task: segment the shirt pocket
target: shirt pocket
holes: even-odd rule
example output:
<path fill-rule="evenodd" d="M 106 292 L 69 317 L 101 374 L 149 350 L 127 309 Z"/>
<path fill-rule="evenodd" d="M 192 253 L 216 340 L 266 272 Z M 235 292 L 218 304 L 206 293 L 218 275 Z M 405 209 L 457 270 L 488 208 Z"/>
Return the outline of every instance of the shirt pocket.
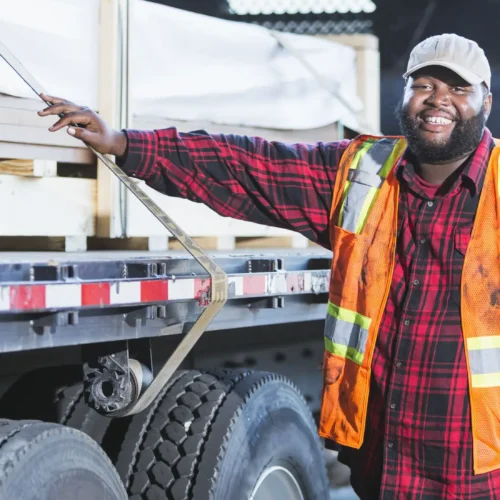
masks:
<path fill-rule="evenodd" d="M 466 252 L 471 239 L 472 226 L 468 225 L 466 226 L 456 226 L 454 233 L 454 245 L 455 251 L 463 257 L 465 257 Z"/>

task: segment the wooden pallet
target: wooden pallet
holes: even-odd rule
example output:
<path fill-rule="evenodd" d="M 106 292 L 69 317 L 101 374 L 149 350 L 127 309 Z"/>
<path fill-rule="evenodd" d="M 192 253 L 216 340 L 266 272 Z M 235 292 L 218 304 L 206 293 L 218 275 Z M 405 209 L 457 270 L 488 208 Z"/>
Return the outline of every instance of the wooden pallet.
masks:
<path fill-rule="evenodd" d="M 130 250 L 153 251 L 182 250 L 182 247 L 139 201 L 129 196 L 123 198 L 123 211 L 112 216 L 119 217 L 124 237 L 100 237 L 97 227 L 98 202 L 97 189 L 97 167 L 84 164 L 71 164 L 40 159 L 0 159 L 0 212 L 9 216 L 0 218 L 0 251 L 54 250 L 58 251 L 111 250 Z M 279 248 L 308 248 L 309 242 L 303 236 L 285 230 L 222 217 L 203 205 L 185 200 L 165 196 L 145 186 L 142 181 L 137 181 L 165 212 L 171 215 L 177 223 L 205 249 L 227 251 L 238 249 Z"/>
<path fill-rule="evenodd" d="M 145 252 L 172 251 L 184 251 L 181 243 L 174 238 L 153 236 L 154 237 L 110 238 L 89 237 L 82 235 L 72 235 L 70 236 L 0 236 L 0 252 L 54 251 L 59 252 L 74 252 L 103 250 L 116 251 L 141 251 Z M 194 237 L 193 239 L 205 250 L 229 251 L 246 249 L 250 250 L 279 249 L 302 249 L 317 246 L 299 235 L 290 237 L 263 237 L 259 238 L 233 237 Z"/>

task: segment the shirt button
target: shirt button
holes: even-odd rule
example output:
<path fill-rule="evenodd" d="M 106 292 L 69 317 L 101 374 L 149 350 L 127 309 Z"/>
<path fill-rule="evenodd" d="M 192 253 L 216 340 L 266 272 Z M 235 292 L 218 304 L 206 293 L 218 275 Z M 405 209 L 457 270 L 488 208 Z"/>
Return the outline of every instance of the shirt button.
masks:
<path fill-rule="evenodd" d="M 396 404 L 395 403 L 391 403 L 390 406 L 390 408 L 394 410 L 396 408 Z"/>
<path fill-rule="evenodd" d="M 425 244 L 427 240 L 425 238 L 421 238 L 423 239 L 420 239 L 420 243 L 423 244 Z"/>
<path fill-rule="evenodd" d="M 434 203 L 433 201 L 428 201 L 427 204 L 429 207 L 433 207 Z"/>
<path fill-rule="evenodd" d="M 420 282 L 419 280 L 414 280 L 413 285 L 417 286 L 421 283 Z"/>
<path fill-rule="evenodd" d="M 409 321 L 411 320 L 405 320 L 404 323 L 405 326 L 409 326 L 411 322 Z"/>
<path fill-rule="evenodd" d="M 390 443 L 389 441 L 387 445 L 389 448 L 393 448 L 394 446 L 394 442 L 390 441 Z"/>
<path fill-rule="evenodd" d="M 399 361 L 395 363 L 395 365 L 398 369 L 399 368 L 402 366 L 402 362 Z"/>

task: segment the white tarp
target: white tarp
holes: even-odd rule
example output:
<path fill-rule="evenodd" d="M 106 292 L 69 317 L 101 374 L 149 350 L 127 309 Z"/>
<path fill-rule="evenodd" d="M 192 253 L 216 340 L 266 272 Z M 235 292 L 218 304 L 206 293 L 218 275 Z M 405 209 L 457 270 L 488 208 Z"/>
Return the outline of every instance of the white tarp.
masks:
<path fill-rule="evenodd" d="M 259 26 L 216 19 L 140 0 L 136 0 L 133 11 L 130 65 L 132 69 L 131 93 L 133 114 L 176 120 L 203 121 L 222 124 L 297 130 L 318 128 L 341 120 L 353 129 L 358 129 L 355 115 L 334 96 L 335 91 L 355 109 L 360 109 L 360 102 L 356 95 L 356 54 L 354 49 L 317 38 L 287 34 L 280 34 L 322 77 L 332 91 L 326 90 L 299 60 L 280 46 L 267 30 Z M 99 39 L 99 0 L 0 0 L 0 38 L 51 94 L 61 96 L 96 109 L 98 101 Z M 32 98 L 34 93 L 0 60 L 0 93 Z"/>

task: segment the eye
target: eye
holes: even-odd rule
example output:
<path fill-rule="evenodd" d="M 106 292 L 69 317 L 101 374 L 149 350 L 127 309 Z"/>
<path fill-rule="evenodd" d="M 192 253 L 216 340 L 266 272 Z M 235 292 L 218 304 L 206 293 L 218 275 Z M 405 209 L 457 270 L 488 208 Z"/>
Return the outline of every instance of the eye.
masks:
<path fill-rule="evenodd" d="M 428 91 L 432 90 L 432 85 L 428 84 L 421 83 L 419 84 L 413 84 L 412 87 L 414 89 L 424 90 Z"/>
<path fill-rule="evenodd" d="M 456 93 L 457 94 L 463 94 L 467 93 L 467 89 L 463 87 L 457 86 L 451 88 L 452 92 Z"/>

